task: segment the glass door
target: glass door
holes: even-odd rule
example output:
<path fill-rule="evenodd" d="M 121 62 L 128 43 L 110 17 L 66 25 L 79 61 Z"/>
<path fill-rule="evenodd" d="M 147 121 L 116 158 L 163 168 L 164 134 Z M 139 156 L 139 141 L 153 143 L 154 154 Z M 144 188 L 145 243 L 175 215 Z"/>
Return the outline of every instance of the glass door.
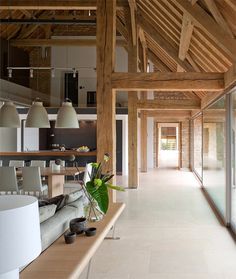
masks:
<path fill-rule="evenodd" d="M 231 126 L 231 225 L 234 231 L 236 231 L 236 167 L 235 169 L 236 163 L 236 150 L 235 146 L 236 140 L 236 90 L 234 90 L 234 91 L 231 95 L 231 122 L 230 120 Z"/>
<path fill-rule="evenodd" d="M 206 190 L 212 201 L 224 220 L 226 216 L 226 106 L 226 101 L 225 97 L 223 97 L 205 110 L 204 109 L 203 116 L 203 147 L 202 145 L 203 153 L 203 186 Z"/>
<path fill-rule="evenodd" d="M 198 115 L 193 121 L 193 163 L 193 167 L 195 174 L 200 178 L 198 179 L 202 180 L 202 115 Z"/>

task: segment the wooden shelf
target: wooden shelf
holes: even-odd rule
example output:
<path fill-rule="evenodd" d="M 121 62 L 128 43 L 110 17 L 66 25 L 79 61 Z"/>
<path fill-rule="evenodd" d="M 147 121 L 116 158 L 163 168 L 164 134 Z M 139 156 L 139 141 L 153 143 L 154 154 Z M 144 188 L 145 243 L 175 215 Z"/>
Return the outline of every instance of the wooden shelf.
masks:
<path fill-rule="evenodd" d="M 97 227 L 97 234 L 92 237 L 87 237 L 83 235 L 79 235 L 74 243 L 66 246 L 63 235 L 47 249 L 35 260 L 20 273 L 20 279 L 40 279 L 44 278 L 57 279 L 74 279 L 78 278 L 93 256 L 114 224 L 115 224 L 125 207 L 125 203 L 115 203 L 110 205 L 109 209 L 105 217 L 101 221 L 97 222 L 89 223 L 88 227 Z"/>

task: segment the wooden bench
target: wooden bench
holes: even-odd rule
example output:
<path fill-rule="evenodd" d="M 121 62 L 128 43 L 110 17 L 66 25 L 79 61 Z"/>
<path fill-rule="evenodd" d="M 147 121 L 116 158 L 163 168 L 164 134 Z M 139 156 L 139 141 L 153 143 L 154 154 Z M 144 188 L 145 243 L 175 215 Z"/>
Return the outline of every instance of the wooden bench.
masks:
<path fill-rule="evenodd" d="M 35 260 L 20 273 L 20 279 L 77 279 L 84 269 L 89 263 L 87 279 L 89 275 L 90 261 L 104 239 L 115 224 L 125 207 L 125 203 L 113 203 L 110 207 L 105 217 L 101 221 L 97 222 L 89 223 L 88 226 L 92 226 L 97 228 L 97 232 L 95 236 L 91 237 L 87 237 L 84 235 L 79 235 L 74 243 L 69 245 L 65 244 L 64 237 L 63 235 L 47 249 Z"/>

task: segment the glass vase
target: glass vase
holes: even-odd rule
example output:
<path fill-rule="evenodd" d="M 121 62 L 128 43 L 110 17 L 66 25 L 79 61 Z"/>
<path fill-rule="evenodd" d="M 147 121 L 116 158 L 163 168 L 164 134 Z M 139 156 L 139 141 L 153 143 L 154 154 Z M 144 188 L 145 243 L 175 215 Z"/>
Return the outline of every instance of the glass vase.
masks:
<path fill-rule="evenodd" d="M 104 214 L 100 209 L 96 201 L 94 200 L 92 200 L 88 202 L 88 203 L 85 207 L 85 216 L 88 221 L 93 222 L 99 221 L 103 219 L 104 215 Z"/>

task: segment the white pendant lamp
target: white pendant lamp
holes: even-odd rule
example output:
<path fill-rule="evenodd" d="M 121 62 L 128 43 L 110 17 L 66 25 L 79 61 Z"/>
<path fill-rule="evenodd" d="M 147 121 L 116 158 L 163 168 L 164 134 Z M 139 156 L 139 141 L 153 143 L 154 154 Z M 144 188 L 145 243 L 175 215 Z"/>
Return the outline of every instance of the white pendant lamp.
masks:
<path fill-rule="evenodd" d="M 72 102 L 68 99 L 66 99 L 66 101 L 62 103 L 62 105 L 59 110 L 57 116 L 56 125 L 55 123 L 55 128 L 79 128 L 79 123 L 78 121 L 76 112 L 72 105 Z"/>
<path fill-rule="evenodd" d="M 46 109 L 43 107 L 43 103 L 40 101 L 34 101 L 32 104 L 32 105 L 29 110 L 26 120 L 26 122 L 25 126 L 29 128 L 50 128 L 50 125 Z"/>
<path fill-rule="evenodd" d="M 0 127 L 15 128 L 19 128 L 20 126 L 20 120 L 19 115 L 13 102 L 9 101 L 5 102 L 4 102 L 3 106 L 0 109 Z"/>

